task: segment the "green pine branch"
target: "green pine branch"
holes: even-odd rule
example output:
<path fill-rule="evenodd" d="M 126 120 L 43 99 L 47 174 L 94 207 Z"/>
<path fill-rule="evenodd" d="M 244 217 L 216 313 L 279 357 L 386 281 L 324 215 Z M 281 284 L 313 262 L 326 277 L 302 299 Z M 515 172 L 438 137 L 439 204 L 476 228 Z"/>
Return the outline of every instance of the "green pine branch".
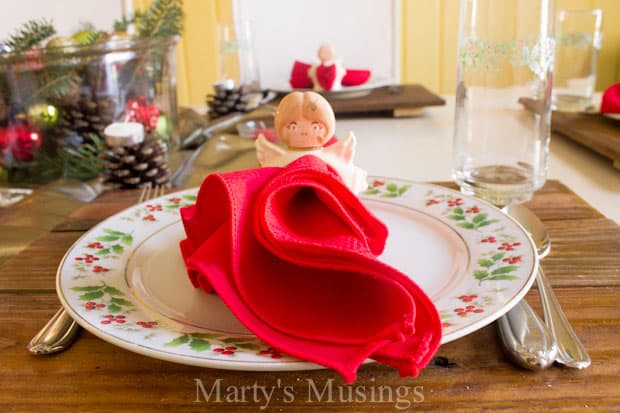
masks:
<path fill-rule="evenodd" d="M 137 16 L 136 21 L 138 35 L 142 38 L 163 37 L 167 36 L 178 35 L 182 32 L 183 26 L 183 17 L 182 0 L 155 0 L 146 11 Z"/>
<path fill-rule="evenodd" d="M 76 72 L 73 65 L 65 66 L 55 65 L 46 67 L 38 76 L 39 88 L 37 88 L 33 97 L 33 101 L 39 98 L 43 99 L 50 98 L 61 98 L 67 95 L 73 90 L 80 85 L 81 79 Z"/>
<path fill-rule="evenodd" d="M 44 19 L 39 20 L 30 20 L 23 25 L 13 34 L 4 43 L 11 48 L 12 53 L 18 53 L 27 51 L 36 46 L 44 40 L 54 35 L 56 31 L 52 23 Z"/>
<path fill-rule="evenodd" d="M 62 148 L 63 156 L 66 160 L 64 167 L 64 176 L 81 180 L 87 180 L 96 177 L 103 170 L 104 162 L 98 155 L 104 151 L 104 142 L 97 134 L 93 133 L 89 134 L 90 143 L 86 143 L 77 145 L 69 145 Z"/>

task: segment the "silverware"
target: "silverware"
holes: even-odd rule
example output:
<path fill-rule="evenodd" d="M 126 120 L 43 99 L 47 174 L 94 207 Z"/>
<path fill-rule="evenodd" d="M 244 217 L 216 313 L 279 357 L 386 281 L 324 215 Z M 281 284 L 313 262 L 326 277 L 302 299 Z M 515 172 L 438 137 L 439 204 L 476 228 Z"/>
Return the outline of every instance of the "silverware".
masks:
<path fill-rule="evenodd" d="M 551 331 L 536 314 L 526 300 L 522 298 L 514 307 L 498 320 L 499 334 L 505 351 L 512 361 L 525 368 L 532 370 L 540 370 L 548 368 L 553 364 L 558 352 L 556 341 Z M 531 234 L 537 248 L 537 253 L 540 259 L 547 255 L 550 249 L 550 241 L 547 233 L 542 226 L 543 231 L 538 231 Z M 503 211 L 512 216 L 514 206 L 506 206 Z M 518 217 L 513 215 L 514 218 L 520 221 Z"/>
<path fill-rule="evenodd" d="M 555 339 L 558 349 L 555 361 L 568 367 L 582 369 L 588 367 L 591 363 L 590 357 L 569 322 L 559 303 L 541 266 L 539 265 L 537 277 L 537 281 L 545 322 Z M 539 250 L 548 251 L 550 245 L 548 235 L 543 223 L 539 220 L 537 216 L 524 206 L 516 204 L 504 208 L 505 212 L 517 219 L 532 236 Z"/>
<path fill-rule="evenodd" d="M 43 355 L 50 354 L 62 351 L 71 346 L 75 339 L 79 330 L 79 326 L 76 321 L 71 318 L 64 308 L 60 308 L 52 318 L 48 322 L 33 338 L 26 347 L 29 352 L 34 355 Z M 143 187 L 138 204 L 150 199 L 164 195 L 164 187 L 160 186 L 151 187 L 150 185 Z"/>

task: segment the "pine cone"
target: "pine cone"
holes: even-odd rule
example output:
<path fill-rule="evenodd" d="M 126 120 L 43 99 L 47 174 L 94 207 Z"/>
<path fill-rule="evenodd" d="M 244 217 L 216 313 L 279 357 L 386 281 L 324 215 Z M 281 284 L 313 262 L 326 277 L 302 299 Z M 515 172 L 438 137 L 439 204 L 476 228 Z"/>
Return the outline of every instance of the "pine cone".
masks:
<path fill-rule="evenodd" d="M 262 92 L 250 92 L 246 87 L 232 88 L 228 88 L 221 84 L 214 85 L 215 95 L 209 94 L 207 97 L 208 115 L 211 120 L 235 112 L 247 112 L 256 108 L 262 96 Z"/>
<path fill-rule="evenodd" d="M 114 102 L 109 96 L 99 95 L 89 92 L 82 92 L 76 97 L 67 96 L 55 104 L 61 112 L 56 126 L 64 136 L 75 134 L 82 136 L 87 136 L 91 133 L 95 133 L 102 137 L 105 127 L 109 124 L 113 122 L 115 106 Z"/>
<path fill-rule="evenodd" d="M 138 188 L 149 184 L 153 185 L 164 185 L 168 183 L 170 178 L 170 171 L 166 161 L 167 149 L 165 145 L 161 140 L 150 139 L 134 146 L 123 146 L 115 147 L 105 152 L 104 159 L 106 162 L 104 172 L 105 182 L 124 188 Z"/>

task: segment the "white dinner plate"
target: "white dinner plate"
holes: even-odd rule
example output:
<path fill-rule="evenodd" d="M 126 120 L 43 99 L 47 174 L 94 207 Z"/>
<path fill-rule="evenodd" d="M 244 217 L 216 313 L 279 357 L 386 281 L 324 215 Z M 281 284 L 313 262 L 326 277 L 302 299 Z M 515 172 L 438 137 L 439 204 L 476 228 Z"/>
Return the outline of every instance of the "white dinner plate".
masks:
<path fill-rule="evenodd" d="M 163 196 L 129 208 L 105 220 L 86 233 L 68 250 L 59 267 L 57 275 L 57 290 L 62 304 L 76 321 L 93 334 L 115 345 L 147 356 L 185 364 L 226 369 L 251 370 L 301 370 L 321 367 L 286 355 L 260 341 L 237 320 L 218 297 L 193 288 L 188 280 L 178 244 L 184 236 L 178 208 L 194 203 L 197 188 Z M 362 196 L 363 202 L 389 227 L 389 237 L 381 259 L 413 278 L 432 299 L 441 314 L 443 325 L 442 343 L 447 343 L 477 330 L 497 319 L 513 306 L 526 294 L 534 279 L 538 261 L 534 244 L 524 229 L 511 218 L 486 202 L 437 186 L 385 178 L 371 178 L 369 188 Z"/>
<path fill-rule="evenodd" d="M 329 98 L 353 98 L 367 95 L 374 89 L 381 87 L 392 85 L 394 82 L 388 78 L 380 77 L 376 77 L 371 75 L 370 79 L 365 84 L 354 86 L 343 86 L 340 90 L 325 91 L 318 92 Z M 313 89 L 293 89 L 288 82 L 272 85 L 269 89 L 279 93 L 288 93 L 294 91 L 310 91 Z"/>

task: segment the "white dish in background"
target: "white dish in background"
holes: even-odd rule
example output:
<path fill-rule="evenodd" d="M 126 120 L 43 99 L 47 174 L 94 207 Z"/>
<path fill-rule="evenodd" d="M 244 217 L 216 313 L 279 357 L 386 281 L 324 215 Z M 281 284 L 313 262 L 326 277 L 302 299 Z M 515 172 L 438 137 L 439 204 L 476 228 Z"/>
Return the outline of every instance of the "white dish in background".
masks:
<path fill-rule="evenodd" d="M 394 84 L 394 82 L 387 78 L 376 78 L 371 75 L 370 79 L 365 84 L 354 86 L 343 86 L 340 90 L 326 91 L 320 91 L 320 93 L 327 97 L 339 98 L 363 96 L 369 94 L 374 89 Z M 288 82 L 282 82 L 284 83 L 274 85 L 267 88 L 280 93 L 288 93 L 294 91 L 310 91 L 314 89 L 293 89 Z"/>
<path fill-rule="evenodd" d="M 185 237 L 178 212 L 180 207 L 194 203 L 196 188 L 161 197 L 129 208 L 105 220 L 83 235 L 67 252 L 58 269 L 57 290 L 62 303 L 72 317 L 87 330 L 110 343 L 147 356 L 185 364 L 226 369 L 267 371 L 315 369 L 322 367 L 280 353 L 259 340 L 236 319 L 218 297 L 193 288 L 188 280 L 177 242 Z M 477 330 L 494 321 L 515 305 L 528 291 L 534 279 L 537 262 L 536 250 L 530 238 L 520 225 L 489 204 L 442 187 L 387 178 L 371 178 L 369 190 L 362 196 L 363 201 L 389 228 L 390 234 L 381 259 L 412 277 L 434 301 L 442 317 L 444 332 L 442 343 L 447 343 Z"/>

